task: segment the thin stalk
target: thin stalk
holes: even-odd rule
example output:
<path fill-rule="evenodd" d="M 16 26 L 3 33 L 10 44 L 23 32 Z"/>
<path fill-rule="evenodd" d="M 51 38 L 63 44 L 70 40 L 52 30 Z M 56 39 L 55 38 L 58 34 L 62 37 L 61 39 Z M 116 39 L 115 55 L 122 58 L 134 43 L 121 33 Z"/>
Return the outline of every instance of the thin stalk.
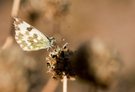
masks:
<path fill-rule="evenodd" d="M 63 81 L 63 92 L 67 92 L 67 76 L 64 76 Z"/>
<path fill-rule="evenodd" d="M 20 5 L 20 0 L 14 0 L 13 3 L 11 14 L 11 17 L 15 17 L 18 16 L 18 12 Z M 6 39 L 5 43 L 4 44 L 1 49 L 3 50 L 7 48 L 12 45 L 13 41 L 13 39 L 11 35 L 9 35 Z M 10 22 L 12 22 L 11 27 L 12 27 L 13 21 Z M 10 29 L 12 32 L 12 28 Z"/>
<path fill-rule="evenodd" d="M 11 16 L 14 17 L 18 16 L 18 13 L 20 5 L 20 0 L 14 0 L 13 2 L 12 13 L 11 11 Z"/>

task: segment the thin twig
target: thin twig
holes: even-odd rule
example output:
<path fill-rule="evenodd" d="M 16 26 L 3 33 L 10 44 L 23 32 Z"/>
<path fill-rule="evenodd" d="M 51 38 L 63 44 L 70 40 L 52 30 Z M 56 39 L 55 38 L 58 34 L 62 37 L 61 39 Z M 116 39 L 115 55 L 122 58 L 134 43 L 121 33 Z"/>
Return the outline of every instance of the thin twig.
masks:
<path fill-rule="evenodd" d="M 11 16 L 14 17 L 18 16 L 18 12 L 20 5 L 20 0 L 14 0 L 13 2 L 12 13 L 11 11 Z"/>
<path fill-rule="evenodd" d="M 63 92 L 67 92 L 67 76 L 64 76 L 63 81 Z"/>
<path fill-rule="evenodd" d="M 1 49 L 3 50 L 11 46 L 13 42 L 13 38 L 11 36 L 7 37 L 7 38 L 4 44 Z"/>
<path fill-rule="evenodd" d="M 12 7 L 11 15 L 12 17 L 18 16 L 18 11 L 20 6 L 20 0 L 15 0 L 13 1 L 13 6 Z M 11 35 L 10 35 L 6 38 L 6 40 L 3 46 L 2 46 L 2 48 L 1 48 L 3 50 L 11 46 L 13 42 L 13 39 Z M 12 28 L 11 28 L 11 31 L 12 31 Z M 11 21 L 12 22 L 12 21 Z M 11 24 L 12 25 L 12 24 Z M 12 27 L 12 26 L 11 26 Z"/>

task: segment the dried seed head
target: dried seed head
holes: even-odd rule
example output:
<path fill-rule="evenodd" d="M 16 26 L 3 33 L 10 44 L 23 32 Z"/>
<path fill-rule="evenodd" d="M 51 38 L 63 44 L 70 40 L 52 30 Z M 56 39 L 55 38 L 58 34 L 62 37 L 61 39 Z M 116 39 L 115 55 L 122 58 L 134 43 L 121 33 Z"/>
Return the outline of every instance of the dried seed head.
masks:
<path fill-rule="evenodd" d="M 76 64 L 76 72 L 78 76 L 82 79 L 90 82 L 94 84 L 99 87 L 106 88 L 108 88 L 112 83 L 116 77 L 119 71 L 121 63 L 120 62 L 119 56 L 117 52 L 116 54 L 113 50 L 110 49 L 104 44 L 99 40 L 95 39 L 97 40 L 93 40 L 90 42 L 88 42 L 84 44 L 81 46 L 80 47 L 77 51 L 76 59 L 77 57 Z"/>
<path fill-rule="evenodd" d="M 72 57 L 74 53 L 64 46 L 63 48 L 58 47 L 51 52 L 50 53 L 46 60 L 47 60 L 48 71 L 52 76 L 53 78 L 58 79 L 63 79 L 64 76 L 67 76 L 68 79 L 73 79 L 74 76 L 75 78 L 75 73 L 71 64 L 72 60 Z"/>
<path fill-rule="evenodd" d="M 45 9 L 46 12 L 45 15 L 47 19 L 51 20 L 59 18 L 63 18 L 61 17 L 64 16 L 68 14 L 69 8 L 69 4 L 68 0 L 46 0 L 45 7 L 46 11 Z"/>
<path fill-rule="evenodd" d="M 15 46 L 13 45 L 3 50 L 0 50 L 0 92 L 29 92 L 27 91 L 32 92 L 34 89 L 37 92 L 38 92 L 42 89 L 38 89 L 41 88 L 45 85 L 44 84 L 45 80 L 44 79 L 41 72 L 40 71 L 38 62 L 37 62 L 31 57 L 30 57 L 23 52 Z M 38 83 L 37 81 L 38 79 Z M 32 87 L 33 86 L 35 87 Z"/>

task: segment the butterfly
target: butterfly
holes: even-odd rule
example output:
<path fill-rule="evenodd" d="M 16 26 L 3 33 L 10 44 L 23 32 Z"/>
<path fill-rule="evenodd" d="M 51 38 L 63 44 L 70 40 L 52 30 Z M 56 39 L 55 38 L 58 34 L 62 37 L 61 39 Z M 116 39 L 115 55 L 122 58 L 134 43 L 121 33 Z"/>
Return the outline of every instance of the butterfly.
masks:
<path fill-rule="evenodd" d="M 24 21 L 23 22 L 20 18 L 16 18 L 15 16 L 14 20 L 14 24 L 13 22 L 15 29 L 15 39 L 16 41 L 24 51 L 34 51 L 42 49 L 47 49 L 52 47 L 54 42 L 55 41 L 53 37 L 50 37 L 50 38 L 46 36 L 34 27 Z"/>

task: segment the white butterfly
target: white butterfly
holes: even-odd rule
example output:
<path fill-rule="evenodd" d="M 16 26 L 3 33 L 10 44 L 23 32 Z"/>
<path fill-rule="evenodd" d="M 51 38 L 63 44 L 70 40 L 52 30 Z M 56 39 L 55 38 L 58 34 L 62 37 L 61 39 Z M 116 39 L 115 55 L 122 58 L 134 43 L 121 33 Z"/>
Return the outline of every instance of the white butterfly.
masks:
<path fill-rule="evenodd" d="M 24 51 L 34 51 L 42 49 L 47 49 L 53 46 L 54 38 L 49 38 L 43 34 L 38 30 L 32 26 L 18 18 L 14 18 L 15 34 L 15 38 L 17 42 Z"/>

